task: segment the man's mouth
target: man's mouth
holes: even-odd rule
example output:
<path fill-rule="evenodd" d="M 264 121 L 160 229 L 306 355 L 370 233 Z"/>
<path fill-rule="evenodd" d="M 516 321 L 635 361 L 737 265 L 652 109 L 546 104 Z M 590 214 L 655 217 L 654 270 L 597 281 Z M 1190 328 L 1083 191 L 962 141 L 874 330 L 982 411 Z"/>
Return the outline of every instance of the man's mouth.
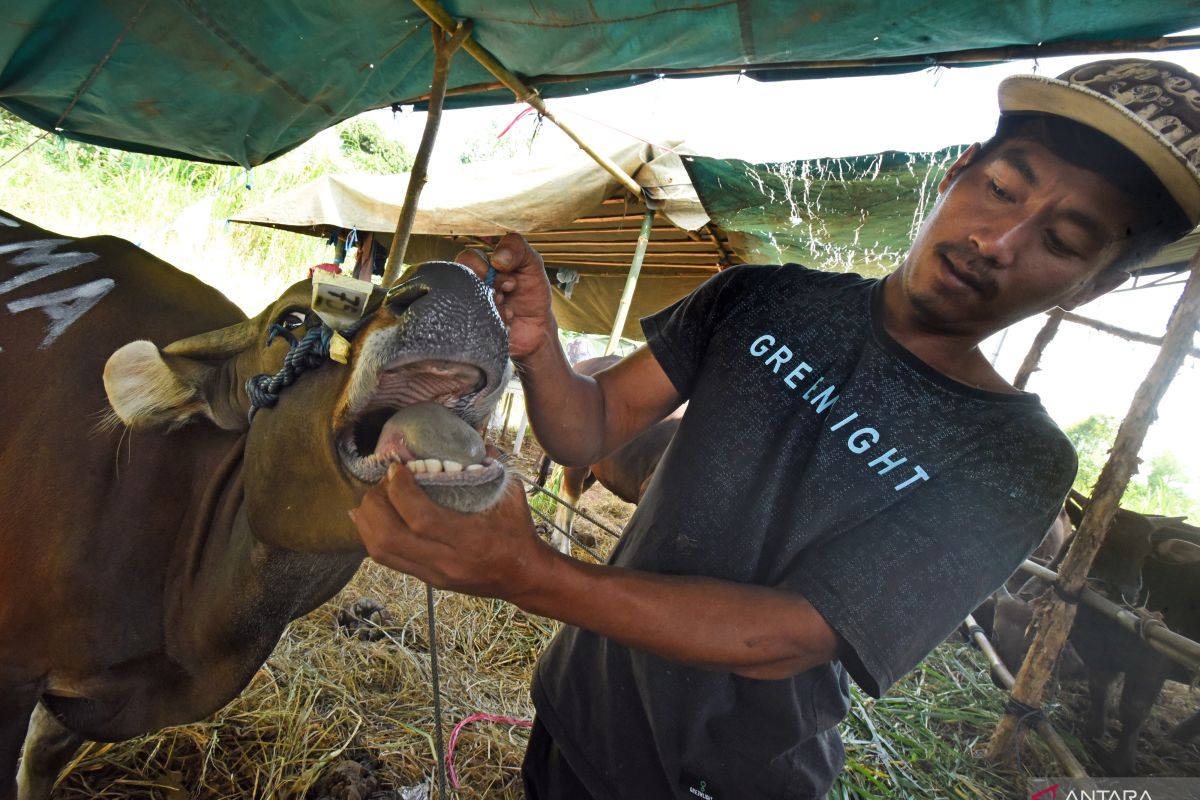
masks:
<path fill-rule="evenodd" d="M 995 292 L 995 283 L 964 266 L 947 253 L 946 249 L 939 249 L 937 253 L 946 274 L 954 281 L 968 288 L 986 299 L 991 297 Z"/>

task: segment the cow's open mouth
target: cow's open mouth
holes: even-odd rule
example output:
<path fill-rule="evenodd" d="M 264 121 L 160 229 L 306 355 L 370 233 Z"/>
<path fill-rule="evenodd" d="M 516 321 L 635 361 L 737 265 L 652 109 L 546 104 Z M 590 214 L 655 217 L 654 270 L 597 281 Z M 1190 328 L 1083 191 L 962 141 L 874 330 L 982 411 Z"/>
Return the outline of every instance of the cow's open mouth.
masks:
<path fill-rule="evenodd" d="M 482 369 L 467 363 L 439 360 L 391 364 L 380 371 L 374 392 L 351 411 L 336 433 L 340 458 L 349 472 L 358 479 L 371 484 L 383 478 L 390 463 L 403 463 L 416 475 L 417 482 L 430 486 L 472 486 L 490 483 L 504 476 L 504 464 L 488 455 L 483 437 L 487 419 L 474 419 L 475 401 L 487 383 Z"/>

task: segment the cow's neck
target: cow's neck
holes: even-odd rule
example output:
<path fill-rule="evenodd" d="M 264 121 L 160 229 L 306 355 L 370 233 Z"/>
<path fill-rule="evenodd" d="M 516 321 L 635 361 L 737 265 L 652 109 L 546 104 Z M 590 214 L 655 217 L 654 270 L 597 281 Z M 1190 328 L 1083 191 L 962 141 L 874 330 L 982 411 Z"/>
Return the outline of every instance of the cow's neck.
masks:
<path fill-rule="evenodd" d="M 176 577 L 167 584 L 175 596 L 167 601 L 169 623 L 167 628 L 180 638 L 171 644 L 177 658 L 208 663 L 216 649 L 221 657 L 244 663 L 252 671 L 268 655 L 288 621 L 311 611 L 337 592 L 353 575 L 362 558 L 362 553 L 308 553 L 285 549 L 260 541 L 247 521 L 243 476 L 245 435 L 214 469 L 183 551 L 177 556 Z"/>

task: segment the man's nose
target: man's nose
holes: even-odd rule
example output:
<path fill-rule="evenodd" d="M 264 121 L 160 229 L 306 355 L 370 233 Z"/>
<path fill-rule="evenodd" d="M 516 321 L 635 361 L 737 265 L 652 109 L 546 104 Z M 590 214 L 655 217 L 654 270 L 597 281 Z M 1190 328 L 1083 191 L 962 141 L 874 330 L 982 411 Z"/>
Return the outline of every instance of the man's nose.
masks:
<path fill-rule="evenodd" d="M 1032 231 L 1031 220 L 1025 217 L 1016 218 L 1005 215 L 991 217 L 969 237 L 980 255 L 1002 268 L 1013 264 L 1018 253 L 1027 244 Z"/>

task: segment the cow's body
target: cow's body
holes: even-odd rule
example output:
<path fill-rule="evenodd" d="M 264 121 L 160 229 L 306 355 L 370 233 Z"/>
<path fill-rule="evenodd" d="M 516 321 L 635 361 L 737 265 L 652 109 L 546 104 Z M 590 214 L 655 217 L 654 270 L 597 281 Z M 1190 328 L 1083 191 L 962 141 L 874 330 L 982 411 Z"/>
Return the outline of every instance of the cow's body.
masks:
<path fill-rule="evenodd" d="M 220 293 L 117 238 L 66 240 L 9 217 L 0 217 L 0 427 L 0 762 L 0 798 L 12 798 L 15 763 L 35 708 L 20 784 L 20 800 L 45 798 L 60 766 L 84 738 L 114 741 L 206 717 L 237 695 L 271 651 L 288 621 L 320 605 L 350 579 L 364 556 L 345 513 L 368 486 L 347 473 L 334 446 L 335 406 L 345 416 L 348 369 L 359 375 L 367 366 L 323 367 L 301 376 L 278 403 L 247 425 L 246 376 L 278 368 L 287 344 L 263 348 L 265 327 L 286 308 L 307 306 L 305 286 L 286 295 L 257 321 L 250 321 Z M 242 323 L 242 352 L 231 345 L 188 345 L 189 337 Z M 125 419 L 130 429 L 112 419 L 107 396 L 122 395 L 152 422 Z M 145 399 L 196 386 L 204 390 L 157 411 L 141 409 Z M 355 340 L 388 336 L 394 318 L 379 318 Z M 148 376 L 180 376 L 177 387 L 150 386 Z"/>
<path fill-rule="evenodd" d="M 678 428 L 686 403 L 597 463 L 586 467 L 563 467 L 559 495 L 572 506 L 576 506 L 583 493 L 598 481 L 615 495 L 626 502 L 636 504 L 640 501 L 666 449 Z M 620 362 L 620 356 L 610 355 L 581 360 L 573 366 L 577 373 L 591 376 Z M 566 506 L 560 504 L 556 516 L 556 526 L 571 533 L 573 528 L 574 512 Z M 564 553 L 570 554 L 570 539 L 558 530 L 551 534 L 551 544 Z"/>
<path fill-rule="evenodd" d="M 1200 635 L 1200 531 L 1177 520 L 1138 514 L 1120 509 L 1089 571 L 1089 586 L 1116 603 L 1141 606 L 1151 615 L 1159 615 L 1170 629 L 1196 641 Z M 1125 675 L 1118 715 L 1122 726 L 1106 766 L 1111 775 L 1133 775 L 1138 734 L 1166 680 L 1190 681 L 1189 671 L 1150 648 L 1115 622 L 1084 605 L 1079 606 L 1068 644 L 1087 669 L 1091 700 L 1084 733 L 1098 742 L 1106 732 L 1106 705 L 1109 689 L 1118 675 Z M 1030 578 L 1017 594 L 996 605 L 995 646 L 1011 669 L 1018 669 L 1033 637 L 1028 627 L 1033 615 L 1031 603 L 1050 586 L 1041 578 Z M 1200 714 L 1179 725 L 1172 735 L 1185 741 L 1200 732 Z M 1076 501 L 1067 506 L 1077 524 L 1083 511 Z"/>

